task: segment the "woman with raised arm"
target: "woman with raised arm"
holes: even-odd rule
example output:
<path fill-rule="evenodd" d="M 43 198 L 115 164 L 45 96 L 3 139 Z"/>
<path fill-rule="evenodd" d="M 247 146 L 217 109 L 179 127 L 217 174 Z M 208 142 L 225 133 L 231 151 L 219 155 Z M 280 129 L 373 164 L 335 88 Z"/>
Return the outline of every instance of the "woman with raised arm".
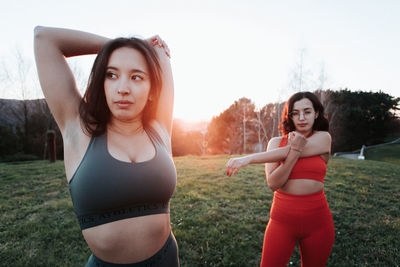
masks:
<path fill-rule="evenodd" d="M 286 266 L 298 241 L 301 255 L 302 266 L 325 266 L 329 257 L 334 241 L 334 229 L 332 217 L 324 192 L 324 179 L 326 171 L 326 165 L 329 159 L 331 143 L 331 138 L 328 132 L 329 126 L 328 122 L 324 115 L 324 108 L 316 96 L 309 92 L 299 92 L 290 97 L 286 103 L 283 111 L 280 129 L 283 136 L 272 138 L 268 145 L 267 152 L 258 153 L 242 157 L 230 159 L 226 166 L 226 171 L 229 176 L 236 174 L 239 169 L 249 164 L 260 163 L 266 163 L 266 173 L 268 186 L 275 192 L 270 213 L 270 219 L 265 232 L 261 264 L 262 267 L 275 267 Z"/>
<path fill-rule="evenodd" d="M 41 86 L 47 102 L 63 136 L 65 169 L 74 208 L 84 237 L 92 253 L 86 266 L 179 266 L 177 243 L 171 231 L 169 209 L 169 201 L 174 191 L 176 183 L 176 172 L 171 153 L 171 132 L 174 91 L 168 46 L 157 36 L 144 40 L 137 38 L 118 38 L 113 40 L 89 33 L 73 30 L 37 26 L 35 30 L 34 42 L 36 63 Z M 79 93 L 75 80 L 65 58 L 98 53 L 91 72 L 87 89 L 83 97 Z"/>

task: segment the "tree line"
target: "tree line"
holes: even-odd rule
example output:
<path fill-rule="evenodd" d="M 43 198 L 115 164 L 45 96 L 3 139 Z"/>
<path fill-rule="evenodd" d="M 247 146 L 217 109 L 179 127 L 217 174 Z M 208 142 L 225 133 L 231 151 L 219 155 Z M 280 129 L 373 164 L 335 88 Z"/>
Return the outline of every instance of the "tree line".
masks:
<path fill-rule="evenodd" d="M 28 100 L 12 100 L 0 99 L 0 109 L 1 113 L 0 120 L 0 161 L 13 161 L 26 160 L 43 159 L 47 158 L 46 136 L 49 131 L 55 131 L 56 135 L 56 145 L 57 158 L 62 159 L 63 155 L 62 137 L 57 125 L 44 99 Z"/>
<path fill-rule="evenodd" d="M 383 92 L 369 92 L 359 91 L 353 92 L 347 89 L 337 91 L 329 90 L 320 90 L 314 91 L 324 106 L 326 115 L 329 121 L 332 140 L 332 152 L 358 150 L 363 145 L 371 145 L 382 143 L 388 135 L 399 133 L 400 125 L 398 114 L 400 98 L 396 98 Z M 246 98 L 241 98 L 220 114 L 212 119 L 208 127 L 207 138 L 208 145 L 207 152 L 211 154 L 238 154 L 256 152 L 265 150 L 269 140 L 273 137 L 279 136 L 279 126 L 281 119 L 281 114 L 285 103 L 270 103 L 257 110 L 251 100 Z"/>
<path fill-rule="evenodd" d="M 238 154 L 258 152 L 265 150 L 270 139 L 280 135 L 279 128 L 284 102 L 267 104 L 261 108 L 256 108 L 255 104 L 248 98 L 240 98 L 229 107 L 218 115 L 213 117 L 209 123 L 206 131 L 185 131 L 180 123 L 174 123 L 172 133 L 172 151 L 174 156 L 216 154 Z M 314 92 L 319 98 L 323 104 L 330 124 L 330 132 L 332 136 L 332 152 L 343 151 L 349 151 L 360 149 L 362 145 L 372 145 L 382 143 L 387 135 L 400 134 L 400 121 L 398 115 L 400 98 L 396 98 L 383 92 L 369 92 L 359 91 L 353 92 L 347 89 L 337 91 L 327 90 L 318 90 Z M 0 100 L 1 115 L 0 124 L 0 161 L 6 161 L 36 159 L 43 159 L 47 157 L 46 140 L 46 133 L 51 130 L 56 131 L 57 159 L 63 159 L 62 137 L 45 101 L 41 100 L 14 100 L 13 106 L 8 107 L 10 100 Z"/>

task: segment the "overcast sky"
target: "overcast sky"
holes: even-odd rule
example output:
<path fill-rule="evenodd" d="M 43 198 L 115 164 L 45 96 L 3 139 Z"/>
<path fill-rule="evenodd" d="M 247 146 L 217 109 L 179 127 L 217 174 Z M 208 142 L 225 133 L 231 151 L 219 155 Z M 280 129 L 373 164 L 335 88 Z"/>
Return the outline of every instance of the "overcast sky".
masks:
<path fill-rule="evenodd" d="M 248 97 L 259 107 L 271 102 L 286 100 L 293 91 L 293 85 L 289 82 L 302 57 L 303 75 L 306 79 L 302 90 L 313 90 L 321 85 L 320 73 L 324 72 L 323 87 L 335 90 L 346 87 L 352 90 L 381 91 L 400 98 L 400 1 L 390 0 L 357 0 L 265 1 L 210 0 L 194 1 L 189 0 L 175 1 L 149 0 L 143 1 L 75 1 L 51 1 L 3 0 L 1 6 L 0 62 L 12 74 L 16 47 L 31 64 L 30 80 L 37 80 L 34 67 L 32 42 L 34 25 L 72 28 L 112 37 L 136 35 L 146 37 L 158 34 L 167 42 L 171 50 L 175 87 L 175 117 L 190 120 L 208 120 L 217 115 L 241 97 Z M 83 79 L 87 77 L 94 57 L 84 57 L 70 60 L 74 67 L 81 70 Z M 0 98 L 17 98 L 15 91 L 0 86 Z M 42 97 L 41 93 L 32 89 L 30 97 Z"/>

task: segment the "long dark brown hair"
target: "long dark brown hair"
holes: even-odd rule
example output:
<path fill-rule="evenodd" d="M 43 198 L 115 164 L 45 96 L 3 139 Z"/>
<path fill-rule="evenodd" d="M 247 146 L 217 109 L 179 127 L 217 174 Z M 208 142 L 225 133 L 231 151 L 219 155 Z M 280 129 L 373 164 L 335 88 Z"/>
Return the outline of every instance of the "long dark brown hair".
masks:
<path fill-rule="evenodd" d="M 295 130 L 295 126 L 292 119 L 291 119 L 290 115 L 293 110 L 294 103 L 304 98 L 309 99 L 313 105 L 314 111 L 318 113 L 318 117 L 315 119 L 312 130 L 323 131 L 329 131 L 329 123 L 327 119 L 324 114 L 324 108 L 319 100 L 316 95 L 310 92 L 298 92 L 291 96 L 285 104 L 282 114 L 281 118 L 281 122 L 279 128 L 282 135 L 286 135 L 290 132 Z"/>
<path fill-rule="evenodd" d="M 83 123 L 84 129 L 89 134 L 95 136 L 103 134 L 106 130 L 111 117 L 111 113 L 106 101 L 104 85 L 108 61 L 113 51 L 119 48 L 126 47 L 132 48 L 141 53 L 144 57 L 148 67 L 151 87 L 149 93 L 152 97 L 152 101 L 148 101 L 144 108 L 142 116 L 142 122 L 145 128 L 154 117 L 158 105 L 158 101 L 162 85 L 161 69 L 158 57 L 154 48 L 144 40 L 137 38 L 117 38 L 106 43 L 99 52 L 94 62 L 90 75 L 87 89 L 80 103 L 79 109 L 79 113 Z"/>

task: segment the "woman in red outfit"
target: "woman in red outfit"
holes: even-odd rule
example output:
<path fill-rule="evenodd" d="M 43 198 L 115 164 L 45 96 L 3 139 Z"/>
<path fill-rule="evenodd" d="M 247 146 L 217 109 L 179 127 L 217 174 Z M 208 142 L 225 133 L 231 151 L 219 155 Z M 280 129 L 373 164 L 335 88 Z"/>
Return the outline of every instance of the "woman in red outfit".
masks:
<path fill-rule="evenodd" d="M 266 163 L 266 173 L 268 186 L 275 192 L 270 213 L 270 219 L 265 232 L 261 264 L 262 267 L 286 266 L 298 242 L 300 250 L 302 266 L 325 266 L 329 257 L 334 240 L 334 229 L 332 217 L 324 192 L 324 178 L 326 171 L 326 165 L 329 159 L 331 143 L 331 138 L 328 132 L 329 126 L 328 122 L 324 115 L 324 108 L 316 96 L 309 92 L 299 92 L 290 97 L 285 106 L 280 127 L 282 137 L 276 137 L 271 139 L 268 145 L 267 152 L 257 153 L 242 157 L 230 159 L 226 166 L 227 176 L 235 175 L 240 168 L 253 163 Z"/>

